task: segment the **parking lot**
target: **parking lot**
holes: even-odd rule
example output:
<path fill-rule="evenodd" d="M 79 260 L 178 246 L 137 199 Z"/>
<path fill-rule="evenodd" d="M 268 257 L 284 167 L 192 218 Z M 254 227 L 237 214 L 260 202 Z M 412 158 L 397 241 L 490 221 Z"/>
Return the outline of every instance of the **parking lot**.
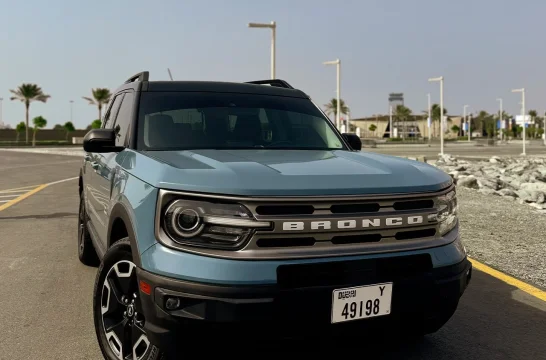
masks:
<path fill-rule="evenodd" d="M 82 265 L 77 259 L 77 229 L 78 197 L 77 178 L 81 159 L 76 157 L 0 151 L 0 286 L 2 290 L 0 298 L 0 322 L 3 334 L 0 338 L 0 359 L 102 359 L 95 337 L 92 315 L 92 293 L 96 269 Z M 484 272 L 475 271 L 468 290 L 462 298 L 458 311 L 442 330 L 418 343 L 390 343 L 389 339 L 364 339 L 356 344 L 345 342 L 335 345 L 310 341 L 295 347 L 309 354 L 331 350 L 338 354 L 342 351 L 355 350 L 362 356 L 374 352 L 393 359 L 546 359 L 546 302 L 507 283 L 506 278 L 500 279 Z M 295 350 L 288 342 L 268 350 L 287 357 Z"/>

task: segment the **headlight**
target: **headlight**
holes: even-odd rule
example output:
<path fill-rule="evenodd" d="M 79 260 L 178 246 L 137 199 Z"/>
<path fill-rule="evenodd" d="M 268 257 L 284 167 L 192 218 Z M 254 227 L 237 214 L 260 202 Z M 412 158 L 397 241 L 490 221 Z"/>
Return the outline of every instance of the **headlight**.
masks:
<path fill-rule="evenodd" d="M 437 214 L 431 215 L 438 221 L 439 225 L 439 232 L 441 237 L 450 231 L 456 226 L 458 219 L 458 206 L 456 194 L 455 189 L 446 194 L 438 197 L 435 201 L 435 206 L 438 211 Z"/>
<path fill-rule="evenodd" d="M 168 205 L 163 215 L 163 230 L 177 244 L 224 249 L 236 249 L 243 245 L 250 237 L 256 228 L 270 228 L 272 223 L 258 221 L 253 217 L 249 210 L 239 204 L 212 203 L 203 201 L 183 200 L 175 200 Z"/>

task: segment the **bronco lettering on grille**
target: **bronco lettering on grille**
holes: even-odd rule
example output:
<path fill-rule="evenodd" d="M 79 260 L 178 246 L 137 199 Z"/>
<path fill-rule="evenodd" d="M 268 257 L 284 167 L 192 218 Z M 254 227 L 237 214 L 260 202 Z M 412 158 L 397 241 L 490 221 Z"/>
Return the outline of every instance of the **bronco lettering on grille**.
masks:
<path fill-rule="evenodd" d="M 333 221 L 328 220 L 314 221 L 301 221 L 283 222 L 282 227 L 283 231 L 300 231 L 309 230 L 313 231 L 330 230 L 343 230 L 394 227 L 413 225 L 419 225 L 425 223 L 425 218 L 421 214 L 416 216 L 394 217 L 371 218 L 359 219 L 345 219 Z"/>

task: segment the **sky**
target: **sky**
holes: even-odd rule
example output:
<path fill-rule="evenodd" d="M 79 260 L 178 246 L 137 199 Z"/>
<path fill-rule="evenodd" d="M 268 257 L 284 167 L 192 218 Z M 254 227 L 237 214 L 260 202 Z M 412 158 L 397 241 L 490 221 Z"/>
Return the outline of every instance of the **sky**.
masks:
<path fill-rule="evenodd" d="M 444 76 L 444 105 L 450 115 L 461 115 L 465 104 L 469 105 L 469 111 L 498 111 L 498 98 L 503 98 L 503 107 L 511 114 L 520 113 L 521 94 L 510 92 L 515 88 L 526 88 L 526 109 L 546 110 L 546 49 L 544 45 L 546 2 L 538 0 L 513 1 L 501 0 L 329 0 L 120 0 L 110 1 L 36 0 L 16 1 L 0 0 L 0 92 L 3 122 L 13 125 L 25 119 L 24 104 L 10 100 L 10 90 L 25 82 L 37 83 L 51 98 L 45 103 L 32 103 L 30 118 L 40 115 L 48 119 L 48 128 L 70 121 L 70 100 L 74 101 L 72 119 L 77 128 L 84 128 L 98 117 L 98 109 L 81 98 L 91 95 L 91 88 L 104 87 L 114 90 L 128 78 L 141 71 L 150 71 L 150 80 L 168 80 L 168 67 L 176 80 L 250 81 L 270 78 L 270 29 L 248 29 L 248 22 L 277 22 L 277 77 L 306 92 L 321 107 L 336 95 L 336 66 L 324 66 L 323 61 L 341 59 L 341 97 L 350 108 L 352 119 L 388 112 L 388 93 L 403 91 L 406 105 L 417 114 L 427 109 L 427 93 L 431 93 L 433 102 L 439 102 L 439 84 L 427 82 L 430 77 Z"/>

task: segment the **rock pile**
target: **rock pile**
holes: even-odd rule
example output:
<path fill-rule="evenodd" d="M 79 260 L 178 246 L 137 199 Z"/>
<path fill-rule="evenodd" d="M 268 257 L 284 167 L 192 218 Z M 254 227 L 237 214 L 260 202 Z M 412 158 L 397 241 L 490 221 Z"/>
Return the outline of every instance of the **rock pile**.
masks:
<path fill-rule="evenodd" d="M 436 160 L 435 166 L 450 174 L 457 186 L 474 189 L 483 194 L 499 196 L 514 201 L 531 206 L 546 214 L 546 158 L 539 158 L 503 157 L 493 156 L 487 161 L 481 161 L 477 162 L 460 160 L 450 155 L 445 155 Z"/>

